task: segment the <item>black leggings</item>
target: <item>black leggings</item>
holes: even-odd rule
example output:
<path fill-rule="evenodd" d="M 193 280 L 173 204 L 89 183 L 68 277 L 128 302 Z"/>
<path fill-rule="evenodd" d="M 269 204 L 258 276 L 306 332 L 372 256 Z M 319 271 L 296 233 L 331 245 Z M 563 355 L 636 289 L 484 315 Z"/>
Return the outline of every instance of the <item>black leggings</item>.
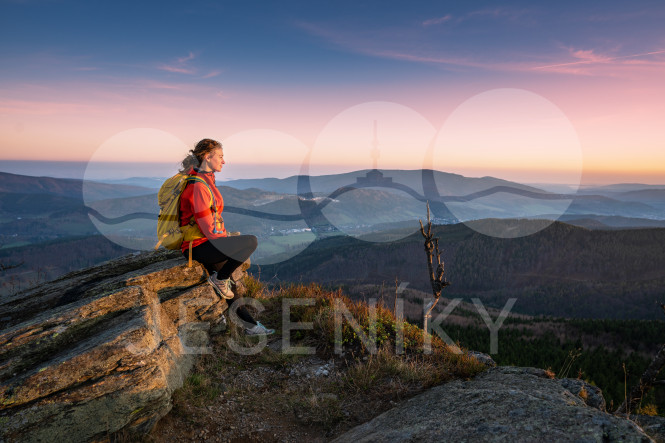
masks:
<path fill-rule="evenodd" d="M 225 237 L 212 239 L 192 248 L 192 258 L 202 264 L 210 274 L 217 272 L 217 279 L 225 279 L 230 277 L 234 270 L 247 260 L 257 247 L 258 243 L 257 238 L 252 235 L 237 235 L 239 236 Z M 187 249 L 184 254 L 188 255 Z"/>
<path fill-rule="evenodd" d="M 258 246 L 258 242 L 256 237 L 252 235 L 239 235 L 235 236 L 212 239 L 192 248 L 192 258 L 203 265 L 211 276 L 216 271 L 218 279 L 228 279 L 234 271 L 246 261 Z M 240 306 L 236 310 L 238 317 L 251 325 L 255 325 L 256 322 L 244 306 Z M 226 300 L 230 310 L 238 297 Z M 182 254 L 188 259 L 188 249 Z"/>

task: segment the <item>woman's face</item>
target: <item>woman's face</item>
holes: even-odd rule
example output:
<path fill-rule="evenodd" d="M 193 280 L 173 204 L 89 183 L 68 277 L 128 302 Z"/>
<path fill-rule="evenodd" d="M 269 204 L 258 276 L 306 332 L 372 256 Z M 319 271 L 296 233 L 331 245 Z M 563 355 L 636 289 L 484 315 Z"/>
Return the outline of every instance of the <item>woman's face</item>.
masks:
<path fill-rule="evenodd" d="M 219 148 L 210 152 L 205 158 L 211 170 L 215 172 L 221 172 L 222 167 L 225 163 L 223 155 L 223 149 Z"/>

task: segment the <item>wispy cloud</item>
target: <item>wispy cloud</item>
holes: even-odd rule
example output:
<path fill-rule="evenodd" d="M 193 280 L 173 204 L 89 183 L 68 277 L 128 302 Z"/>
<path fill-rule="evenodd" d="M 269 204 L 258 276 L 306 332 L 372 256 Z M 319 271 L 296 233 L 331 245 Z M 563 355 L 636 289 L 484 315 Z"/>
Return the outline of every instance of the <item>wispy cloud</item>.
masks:
<path fill-rule="evenodd" d="M 634 54 L 618 56 L 611 56 L 600 54 L 593 50 L 576 50 L 571 48 L 569 51 L 574 60 L 572 61 L 557 63 L 533 67 L 534 70 L 552 71 L 565 73 L 589 75 L 591 71 L 577 68 L 590 67 L 597 65 L 644 65 L 663 66 L 663 61 L 643 60 L 636 60 L 640 58 L 653 56 L 661 54 L 665 54 L 665 50 L 660 50 Z"/>
<path fill-rule="evenodd" d="M 422 22 L 423 27 L 427 27 L 440 24 L 445 23 L 453 19 L 451 14 L 447 14 L 447 15 L 437 18 L 429 19 Z"/>
<path fill-rule="evenodd" d="M 207 71 L 199 67 L 193 66 L 193 62 L 198 58 L 198 55 L 191 51 L 185 56 L 176 58 L 173 62 L 158 65 L 157 69 L 169 72 L 174 73 L 196 76 L 200 79 L 210 79 L 218 76 L 224 71 L 220 70 L 213 70 Z"/>
<path fill-rule="evenodd" d="M 168 72 L 184 74 L 193 75 L 197 74 L 197 70 L 189 65 L 189 62 L 195 59 L 196 55 L 190 51 L 187 56 L 177 58 L 174 62 L 167 64 L 162 64 L 157 66 L 158 69 L 163 70 Z"/>
<path fill-rule="evenodd" d="M 477 67 L 481 65 L 462 58 L 449 58 L 440 54 L 430 54 L 424 49 L 409 51 L 406 36 L 398 43 L 390 39 L 396 34 L 392 31 L 386 31 L 384 36 L 380 33 L 376 33 L 371 36 L 367 36 L 362 33 L 339 31 L 310 23 L 299 23 L 298 25 L 307 32 L 343 49 L 373 57 L 387 58 L 391 59 L 432 64 L 452 65 L 471 67 Z"/>
<path fill-rule="evenodd" d="M 196 74 L 196 70 L 195 70 L 191 68 L 187 68 L 178 66 L 166 65 L 160 65 L 157 69 L 163 70 L 169 72 L 185 74 L 192 74 L 190 75 Z"/>
<path fill-rule="evenodd" d="M 458 58 L 419 54 L 413 54 L 390 50 L 379 50 L 375 51 L 365 50 L 365 54 L 374 56 L 414 62 L 463 67 L 485 68 L 489 68 L 490 65 L 477 62 L 468 59 Z"/>
<path fill-rule="evenodd" d="M 533 24 L 532 11 L 526 10 L 518 10 L 498 7 L 496 8 L 489 8 L 471 11 L 455 17 L 451 14 L 447 14 L 443 16 L 429 19 L 422 22 L 423 28 L 450 22 L 461 23 L 483 18 L 503 21 L 507 21 L 512 23 L 519 21 L 525 24 Z"/>
<path fill-rule="evenodd" d="M 415 37 L 407 32 L 401 34 L 394 30 L 386 30 L 382 32 L 376 32 L 369 35 L 360 32 L 335 30 L 310 23 L 299 23 L 299 26 L 312 35 L 319 37 L 332 44 L 352 52 L 370 56 L 417 63 L 432 64 L 442 66 L 449 70 L 457 70 L 471 68 L 487 70 L 523 70 L 523 66 L 516 66 L 510 63 L 502 63 L 481 59 L 479 54 L 477 59 L 463 55 L 444 49 L 427 48 Z M 399 34 L 398 38 L 394 37 Z"/>
<path fill-rule="evenodd" d="M 216 71 L 212 71 L 206 74 L 201 77 L 203 79 L 207 79 L 215 77 L 221 74 L 223 72 L 220 70 L 214 70 Z"/>
<path fill-rule="evenodd" d="M 195 54 L 194 53 L 190 51 L 188 55 L 184 57 L 178 58 L 177 61 L 180 64 L 184 64 L 191 60 L 192 60 L 195 58 Z"/>
<path fill-rule="evenodd" d="M 444 16 L 422 22 L 416 28 L 378 29 L 370 33 L 363 30 L 329 26 L 311 23 L 297 23 L 300 27 L 310 34 L 347 51 L 368 56 L 417 63 L 436 65 L 449 71 L 467 71 L 471 69 L 498 72 L 540 73 L 603 77 L 633 77 L 637 75 L 659 73 L 665 66 L 665 49 L 618 56 L 621 46 L 617 45 L 613 49 L 602 51 L 595 48 L 587 48 L 559 46 L 548 51 L 540 49 L 535 51 L 530 43 L 520 47 L 510 46 L 506 47 L 486 45 L 493 51 L 480 49 L 473 51 L 459 35 L 449 41 L 440 38 L 436 40 L 428 39 L 421 29 L 429 22 L 431 27 L 438 21 L 456 23 L 459 18 Z M 501 9 L 491 9 L 466 13 L 464 20 L 473 15 L 506 18 L 512 20 L 521 17 L 532 17 L 525 11 L 508 11 Z"/>

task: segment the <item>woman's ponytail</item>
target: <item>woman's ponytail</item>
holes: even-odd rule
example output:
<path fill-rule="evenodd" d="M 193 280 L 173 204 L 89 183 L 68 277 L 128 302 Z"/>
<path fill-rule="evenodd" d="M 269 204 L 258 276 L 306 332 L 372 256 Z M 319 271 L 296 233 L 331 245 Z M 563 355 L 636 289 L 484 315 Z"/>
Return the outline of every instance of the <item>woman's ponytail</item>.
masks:
<path fill-rule="evenodd" d="M 182 168 L 181 172 L 187 173 L 193 168 L 199 168 L 206 155 L 214 150 L 222 147 L 221 143 L 212 139 L 203 139 L 198 142 L 194 149 L 189 151 L 189 154 L 185 157 L 181 163 Z"/>

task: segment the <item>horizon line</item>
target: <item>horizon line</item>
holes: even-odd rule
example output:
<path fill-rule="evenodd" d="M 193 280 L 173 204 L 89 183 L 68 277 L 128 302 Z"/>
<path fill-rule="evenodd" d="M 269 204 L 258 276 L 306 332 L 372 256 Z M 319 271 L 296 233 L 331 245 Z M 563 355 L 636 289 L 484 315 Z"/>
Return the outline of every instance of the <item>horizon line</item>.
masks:
<path fill-rule="evenodd" d="M 566 183 L 558 182 L 536 181 L 531 180 L 525 181 L 518 181 L 489 175 L 481 176 L 469 176 L 461 174 L 426 168 L 412 169 L 391 169 L 367 168 L 347 172 L 331 173 L 314 175 L 308 174 L 295 174 L 284 177 L 268 176 L 249 178 L 221 177 L 216 177 L 220 182 L 224 183 L 232 181 L 249 180 L 286 180 L 301 176 L 316 177 L 322 177 L 358 173 L 375 170 L 382 171 L 394 171 L 413 172 L 430 170 L 439 173 L 458 176 L 470 179 L 479 179 L 488 178 L 507 181 L 524 185 L 543 185 L 566 186 L 576 186 L 580 188 L 599 186 L 627 185 L 654 186 L 661 186 L 665 187 L 665 183 L 650 183 L 635 181 L 595 182 Z M 19 173 L 0 169 L 0 173 L 8 174 L 27 177 L 61 179 L 72 179 L 76 180 L 97 182 L 118 181 L 125 181 L 137 179 L 164 179 L 168 178 L 167 176 L 153 175 L 154 176 L 138 175 L 121 178 L 105 178 L 85 179 L 84 177 L 62 176 L 46 175 L 42 174 L 36 175 L 31 175 L 24 173 Z M 87 162 L 59 161 L 62 163 L 85 163 Z M 122 162 L 111 162 L 114 163 L 124 163 Z"/>

